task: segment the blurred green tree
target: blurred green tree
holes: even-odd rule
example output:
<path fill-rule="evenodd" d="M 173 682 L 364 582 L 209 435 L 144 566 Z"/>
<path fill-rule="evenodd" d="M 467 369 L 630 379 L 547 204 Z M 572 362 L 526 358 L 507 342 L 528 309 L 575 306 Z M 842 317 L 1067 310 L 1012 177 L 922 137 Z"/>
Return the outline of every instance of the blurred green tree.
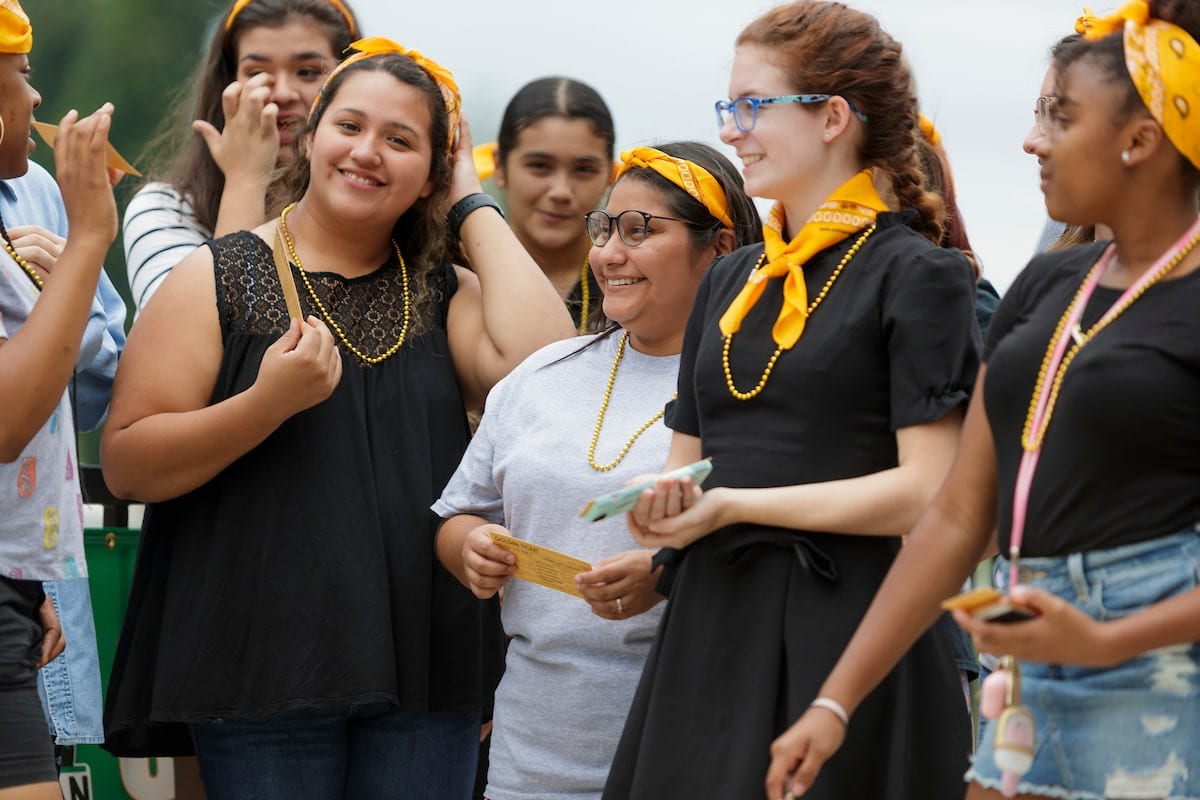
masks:
<path fill-rule="evenodd" d="M 190 90 L 189 81 L 203 55 L 204 46 L 217 17 L 227 8 L 226 0 L 195 0 L 186 3 L 169 0 L 25 0 L 24 7 L 34 26 L 33 82 L 44 98 L 36 114 L 38 120 L 56 123 L 72 107 L 86 114 L 108 100 L 116 106 L 110 140 L 126 158 L 141 170 L 148 166 L 142 152 L 146 144 Z M 122 243 L 119 236 L 106 259 L 107 272 L 122 293 L 127 292 Z M 116 187 L 120 209 L 140 184 L 140 180 L 127 177 Z M 33 157 L 53 172 L 53 157 L 49 147 L 41 142 Z"/>

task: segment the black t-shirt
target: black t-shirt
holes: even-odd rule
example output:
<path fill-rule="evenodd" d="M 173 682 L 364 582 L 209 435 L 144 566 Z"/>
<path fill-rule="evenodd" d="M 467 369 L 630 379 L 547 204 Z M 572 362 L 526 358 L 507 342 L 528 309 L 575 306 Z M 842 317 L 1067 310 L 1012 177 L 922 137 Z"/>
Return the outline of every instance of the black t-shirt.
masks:
<path fill-rule="evenodd" d="M 878 216 L 878 227 L 847 265 L 809 321 L 799 342 L 780 356 L 763 393 L 747 402 L 735 399 L 728 390 L 722 368 L 722 336 L 717 323 L 764 250 L 762 244 L 750 245 L 714 262 L 701 285 L 686 331 L 680 367 L 678 401 L 668 410 L 667 423 L 672 429 L 701 437 L 704 455 L 713 457 L 714 471 L 706 486 L 761 487 L 814 483 L 870 474 L 897 466 L 895 430 L 936 421 L 967 400 L 977 371 L 979 342 L 974 316 L 974 282 L 967 262 L 958 251 L 936 248 L 906 225 L 909 215 L 885 213 Z M 755 386 L 774 349 L 771 330 L 782 304 L 783 280 L 771 280 L 733 338 L 729 357 L 735 385 L 742 392 Z M 803 270 L 811 303 L 858 235 L 815 255 Z"/>
<path fill-rule="evenodd" d="M 1067 371 L 1045 439 L 1029 499 L 1022 553 L 1031 556 L 1052 556 L 1130 544 L 1174 533 L 1200 520 L 1200 270 L 1179 278 L 1158 283 L 1080 350 Z M 1056 324 L 1106 244 L 1099 243 L 1037 257 L 1015 280 L 993 318 L 985 355 L 988 367 L 984 400 L 996 448 L 998 472 L 998 528 L 1002 552 L 1007 551 L 1012 519 L 1012 498 L 1022 448 L 1020 440 L 1038 369 Z M 1123 292 L 1100 286 L 1094 293 L 1081 320 L 1085 330 L 1100 318 Z"/>

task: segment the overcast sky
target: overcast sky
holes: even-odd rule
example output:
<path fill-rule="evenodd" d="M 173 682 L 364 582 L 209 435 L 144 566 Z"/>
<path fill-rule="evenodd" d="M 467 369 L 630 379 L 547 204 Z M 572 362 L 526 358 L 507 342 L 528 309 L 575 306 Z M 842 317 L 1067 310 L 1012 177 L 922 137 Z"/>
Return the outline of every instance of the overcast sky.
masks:
<path fill-rule="evenodd" d="M 736 0 L 469 0 L 422 2 L 353 0 L 367 35 L 386 35 L 443 63 L 456 74 L 477 142 L 494 138 L 504 104 L 521 85 L 536 77 L 561 73 L 596 86 L 614 111 L 619 148 L 686 137 L 718 144 L 712 102 L 727 96 L 728 74 L 737 32 L 774 3 Z M 940 128 L 954 170 L 959 199 L 970 237 L 989 277 L 1003 290 L 1031 256 L 1045 219 L 1035 160 L 1021 151 L 1020 144 L 1032 121 L 1032 107 L 1046 66 L 1048 46 L 1071 30 L 1082 4 L 1071 0 L 863 0 L 851 4 L 874 14 L 901 43 L 916 72 L 923 110 Z M 1098 10 L 1107 10 L 1116 1 L 1092 0 Z"/>

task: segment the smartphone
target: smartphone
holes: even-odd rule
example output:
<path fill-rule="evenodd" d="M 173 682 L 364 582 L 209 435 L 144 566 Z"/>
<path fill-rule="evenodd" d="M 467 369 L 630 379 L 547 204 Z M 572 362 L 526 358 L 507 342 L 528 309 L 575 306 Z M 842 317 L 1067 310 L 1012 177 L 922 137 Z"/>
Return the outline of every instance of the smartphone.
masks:
<path fill-rule="evenodd" d="M 983 621 L 995 623 L 1010 623 L 1023 621 L 1035 618 L 1037 613 L 1025 607 L 1019 606 L 1006 602 L 999 602 L 972 613 L 975 618 Z"/>
<path fill-rule="evenodd" d="M 960 594 L 943 601 L 942 606 L 945 610 L 960 610 L 965 611 L 981 621 L 1000 623 L 1018 622 L 1036 617 L 1037 613 L 1027 608 L 1011 603 L 1003 593 L 991 587 L 985 587 Z"/>
<path fill-rule="evenodd" d="M 643 492 L 654 486 L 655 480 L 651 479 L 597 497 L 588 502 L 580 515 L 589 521 L 598 521 L 610 516 L 632 510 Z M 713 469 L 711 459 L 706 458 L 665 474 L 662 477 L 671 477 L 681 480 L 689 477 L 697 486 L 706 479 Z"/>

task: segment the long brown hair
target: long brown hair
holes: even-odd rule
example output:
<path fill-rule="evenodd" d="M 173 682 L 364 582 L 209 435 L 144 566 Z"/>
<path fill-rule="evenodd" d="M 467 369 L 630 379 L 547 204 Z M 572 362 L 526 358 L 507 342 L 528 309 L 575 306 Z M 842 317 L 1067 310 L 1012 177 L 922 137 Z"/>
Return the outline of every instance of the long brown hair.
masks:
<path fill-rule="evenodd" d="M 325 31 L 335 59 L 340 58 L 353 40 L 349 23 L 341 11 L 327 0 L 255 0 L 239 11 L 227 31 L 225 26 L 231 6 L 217 23 L 203 62 L 187 84 L 173 114 L 167 118 L 146 147 L 145 153 L 152 166 L 148 173 L 155 179 L 170 183 L 192 206 L 197 222 L 210 232 L 215 228 L 225 177 L 202 138 L 191 129 L 192 120 L 205 120 L 221 131 L 225 125 L 222 97 L 223 90 L 237 78 L 237 46 L 242 34 L 254 28 L 282 26 L 296 17 L 314 20 Z"/>
<path fill-rule="evenodd" d="M 748 25 L 737 38 L 737 45 L 754 44 L 774 50 L 777 64 L 787 73 L 796 91 L 842 96 L 868 117 L 858 155 L 864 165 L 881 170 L 902 206 L 918 211 L 917 230 L 936 244 L 941 240 L 945 210 L 940 196 L 928 190 L 918 151 L 918 105 L 913 81 L 899 43 L 883 30 L 874 17 L 837 2 L 802 0 L 772 9 Z"/>

